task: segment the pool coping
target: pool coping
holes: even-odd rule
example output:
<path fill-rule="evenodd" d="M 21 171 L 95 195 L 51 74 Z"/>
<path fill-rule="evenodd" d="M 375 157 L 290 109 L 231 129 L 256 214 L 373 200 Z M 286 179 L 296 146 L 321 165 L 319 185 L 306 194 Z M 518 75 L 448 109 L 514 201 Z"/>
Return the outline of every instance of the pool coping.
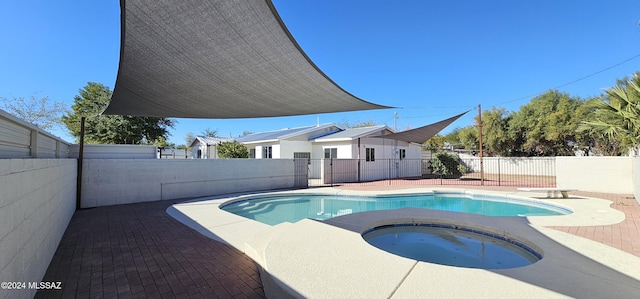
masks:
<path fill-rule="evenodd" d="M 635 296 L 640 290 L 640 258 L 600 243 L 546 228 L 543 226 L 582 226 L 615 224 L 624 220 L 624 214 L 610 207 L 611 201 L 586 197 L 572 197 L 568 199 L 546 199 L 546 194 L 504 191 L 484 191 L 462 188 L 421 188 L 381 191 L 357 191 L 328 188 L 318 188 L 289 191 L 261 192 L 260 194 L 300 193 L 342 195 L 357 195 L 427 193 L 431 191 L 460 192 L 477 196 L 498 196 L 544 202 L 571 209 L 575 213 L 560 216 L 494 217 L 418 209 L 366 212 L 336 217 L 323 222 L 307 219 L 294 223 L 287 223 L 271 226 L 228 213 L 218 208 L 222 203 L 256 193 L 219 197 L 208 197 L 173 205 L 166 211 L 178 220 L 209 237 L 231 245 L 244 252 L 260 266 L 265 294 L 271 297 L 295 297 L 330 298 L 341 297 L 370 298 L 410 297 L 424 295 L 456 297 L 485 297 L 496 296 L 595 297 L 598 293 L 622 298 Z M 539 247 L 544 256 L 542 260 L 527 267 L 496 270 L 469 269 L 419 262 L 390 254 L 366 243 L 359 234 L 367 228 L 377 224 L 402 221 L 432 221 L 437 220 L 486 227 L 521 237 Z"/>

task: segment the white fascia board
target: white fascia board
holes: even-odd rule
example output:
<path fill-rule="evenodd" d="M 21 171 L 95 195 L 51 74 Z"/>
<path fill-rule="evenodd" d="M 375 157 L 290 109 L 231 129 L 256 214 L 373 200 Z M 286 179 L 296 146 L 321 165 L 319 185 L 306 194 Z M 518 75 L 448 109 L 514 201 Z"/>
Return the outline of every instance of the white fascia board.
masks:
<path fill-rule="evenodd" d="M 320 139 L 316 139 L 312 141 L 314 142 L 321 143 L 328 142 L 332 142 L 347 141 L 351 141 L 355 139 L 353 138 L 322 138 Z"/>
<path fill-rule="evenodd" d="M 242 142 L 242 144 L 254 144 L 267 143 L 278 142 L 281 140 L 277 139 L 270 139 L 266 140 L 259 140 L 247 142 Z"/>

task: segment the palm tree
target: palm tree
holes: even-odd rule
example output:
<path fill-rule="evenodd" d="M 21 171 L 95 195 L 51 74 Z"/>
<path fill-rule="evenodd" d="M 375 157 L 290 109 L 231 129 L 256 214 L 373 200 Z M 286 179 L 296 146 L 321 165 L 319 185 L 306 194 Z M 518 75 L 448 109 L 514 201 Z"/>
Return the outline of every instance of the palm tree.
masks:
<path fill-rule="evenodd" d="M 599 100 L 594 101 L 593 107 L 595 111 L 592 121 L 585 121 L 584 124 L 595 133 L 601 134 L 612 142 L 620 142 L 627 149 L 635 148 L 637 154 L 638 147 L 640 146 L 640 72 L 634 74 L 633 79 L 619 81 L 616 86 L 606 90 L 606 94 L 602 96 Z"/>

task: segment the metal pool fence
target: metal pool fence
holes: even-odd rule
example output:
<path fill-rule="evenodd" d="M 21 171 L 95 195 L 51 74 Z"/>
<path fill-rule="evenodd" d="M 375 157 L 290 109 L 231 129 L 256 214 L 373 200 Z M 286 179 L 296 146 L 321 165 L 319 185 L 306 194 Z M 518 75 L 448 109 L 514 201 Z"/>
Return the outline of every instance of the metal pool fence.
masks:
<path fill-rule="evenodd" d="M 481 168 L 480 158 L 462 159 L 448 162 L 448 165 L 440 164 L 432 159 L 377 159 L 371 162 L 364 159 L 308 159 L 308 170 L 309 186 L 327 186 L 353 184 L 365 185 L 369 184 L 398 185 L 475 185 L 498 186 L 539 187 L 556 187 L 555 157 L 516 158 L 490 157 L 483 159 Z"/>

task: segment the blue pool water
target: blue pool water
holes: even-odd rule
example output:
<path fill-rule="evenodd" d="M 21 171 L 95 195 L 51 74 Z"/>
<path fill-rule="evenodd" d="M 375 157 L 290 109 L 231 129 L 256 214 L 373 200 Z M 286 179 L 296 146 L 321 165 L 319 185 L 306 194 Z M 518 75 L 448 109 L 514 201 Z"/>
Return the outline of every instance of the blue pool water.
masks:
<path fill-rule="evenodd" d="M 445 265 L 470 268 L 493 269 L 501 269 L 521 267 L 535 263 L 541 259 L 541 255 L 523 243 L 496 235 L 476 230 L 427 225 L 394 225 L 385 227 L 376 228 L 364 233 L 363 238 L 370 244 L 378 248 L 397 255 L 421 261 Z"/>
<path fill-rule="evenodd" d="M 438 194 L 423 194 L 380 196 L 345 196 L 298 194 L 255 197 L 222 205 L 220 208 L 228 212 L 271 225 L 287 222 L 295 222 L 307 218 L 324 220 L 339 216 L 360 212 L 384 210 L 391 210 L 403 208 L 419 208 L 478 214 L 489 216 L 523 216 L 562 215 L 571 213 L 570 211 L 549 205 L 536 204 L 522 200 L 494 197 L 478 199 L 464 194 Z"/>

